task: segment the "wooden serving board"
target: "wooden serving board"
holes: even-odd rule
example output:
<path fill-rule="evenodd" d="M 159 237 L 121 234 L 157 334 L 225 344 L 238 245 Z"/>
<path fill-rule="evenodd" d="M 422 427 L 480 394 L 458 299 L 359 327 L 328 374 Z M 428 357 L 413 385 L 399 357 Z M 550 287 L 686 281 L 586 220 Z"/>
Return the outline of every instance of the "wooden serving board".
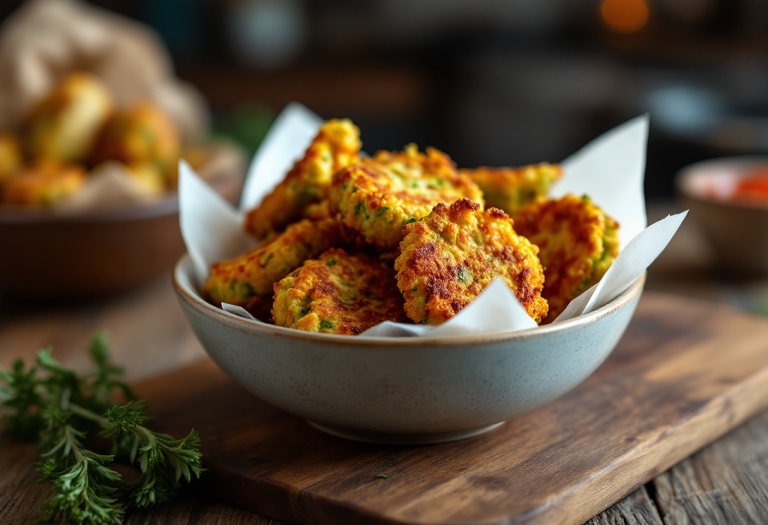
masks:
<path fill-rule="evenodd" d="M 711 304 L 648 293 L 642 300 L 626 335 L 606 362 L 588 380 L 568 394 L 485 435 L 454 443 L 415 447 L 373 445 L 342 440 L 317 431 L 303 421 L 267 405 L 233 383 L 209 361 L 149 381 L 138 386 L 140 394 L 148 397 L 160 430 L 180 436 L 193 427 L 200 431 L 208 470 L 197 485 L 222 500 L 289 523 L 460 524 L 580 524 L 651 479 L 768 406 L 768 320 L 747 316 Z"/>

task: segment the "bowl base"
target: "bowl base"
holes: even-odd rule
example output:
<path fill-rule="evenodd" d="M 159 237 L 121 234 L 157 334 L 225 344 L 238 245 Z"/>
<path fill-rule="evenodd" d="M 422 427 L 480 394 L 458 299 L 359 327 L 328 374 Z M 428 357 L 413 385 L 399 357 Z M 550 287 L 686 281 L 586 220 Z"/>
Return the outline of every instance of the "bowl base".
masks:
<path fill-rule="evenodd" d="M 451 432 L 406 434 L 371 432 L 326 425 L 308 421 L 310 425 L 319 430 L 337 437 L 369 443 L 403 445 L 419 445 L 443 443 L 469 438 L 488 432 L 504 424 L 503 422 L 479 428 Z"/>

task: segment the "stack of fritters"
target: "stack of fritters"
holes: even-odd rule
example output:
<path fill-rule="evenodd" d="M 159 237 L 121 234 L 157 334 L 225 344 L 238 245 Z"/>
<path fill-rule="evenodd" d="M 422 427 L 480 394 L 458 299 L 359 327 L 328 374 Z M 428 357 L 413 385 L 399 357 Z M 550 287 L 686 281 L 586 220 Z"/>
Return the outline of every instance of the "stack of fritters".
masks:
<path fill-rule="evenodd" d="M 203 165 L 210 154 L 203 145 L 184 148 L 177 125 L 161 109 L 147 102 L 142 102 L 123 108 L 116 107 L 111 93 L 101 79 L 86 73 L 72 73 L 37 105 L 19 129 L 0 133 L 0 204 L 19 206 L 53 206 L 66 200 L 83 187 L 91 171 L 98 172 L 108 163 L 121 165 L 125 174 L 135 183 L 135 188 L 148 198 L 157 197 L 177 186 L 179 157 L 184 156 L 194 167 Z"/>
<path fill-rule="evenodd" d="M 361 157 L 359 131 L 348 119 L 327 121 L 305 153 L 276 188 L 247 217 L 245 229 L 263 243 L 235 259 L 214 263 L 202 291 L 211 302 L 241 305 L 258 318 L 282 326 L 306 331 L 356 335 L 384 321 L 442 324 L 463 309 L 497 277 L 503 279 L 535 322 L 554 319 L 574 297 L 600 279 L 618 253 L 617 224 L 589 201 L 571 196 L 558 200 L 546 200 L 547 188 L 563 174 L 557 165 L 541 164 L 515 168 L 481 168 L 459 171 L 447 155 L 431 148 L 421 154 L 413 143 L 400 152 L 381 151 L 369 158 Z"/>
<path fill-rule="evenodd" d="M 330 195 L 330 212 L 338 215 L 344 226 L 362 241 L 383 250 L 396 250 L 402 238 L 404 226 L 429 214 L 433 207 L 440 203 L 449 204 L 461 198 L 467 198 L 483 205 L 482 191 L 468 177 L 460 174 L 448 156 L 430 147 L 425 154 L 419 153 L 416 145 L 411 144 L 402 152 L 379 151 L 373 158 L 364 158 L 357 164 L 348 166 L 334 175 Z"/>

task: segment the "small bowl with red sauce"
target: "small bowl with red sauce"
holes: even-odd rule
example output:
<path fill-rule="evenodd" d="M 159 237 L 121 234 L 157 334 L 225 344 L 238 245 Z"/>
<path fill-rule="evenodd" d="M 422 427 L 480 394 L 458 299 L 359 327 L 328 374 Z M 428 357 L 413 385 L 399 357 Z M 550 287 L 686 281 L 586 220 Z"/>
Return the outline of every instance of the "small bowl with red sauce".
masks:
<path fill-rule="evenodd" d="M 682 199 L 690 209 L 692 216 L 714 248 L 718 263 L 721 269 L 738 276 L 768 275 L 768 157 L 732 157 L 709 160 L 688 166 L 679 173 L 676 180 L 677 189 Z"/>

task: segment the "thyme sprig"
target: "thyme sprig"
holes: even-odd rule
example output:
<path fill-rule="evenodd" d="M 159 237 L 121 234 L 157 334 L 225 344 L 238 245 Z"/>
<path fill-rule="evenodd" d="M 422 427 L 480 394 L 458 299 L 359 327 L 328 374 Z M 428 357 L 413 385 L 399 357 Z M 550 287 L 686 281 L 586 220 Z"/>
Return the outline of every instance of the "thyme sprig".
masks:
<path fill-rule="evenodd" d="M 35 465 L 40 481 L 49 484 L 55 495 L 44 503 L 43 521 L 65 514 L 70 522 L 89 525 L 116 524 L 121 522 L 126 507 L 117 499 L 118 490 L 124 494 L 130 506 L 145 507 L 170 499 L 179 488 L 182 477 L 188 482 L 202 473 L 199 433 L 194 430 L 183 440 L 149 430 L 143 424 L 150 419 L 144 401 L 139 401 L 129 387 L 119 379 L 123 371 L 110 360 L 107 334 L 101 331 L 93 337 L 88 353 L 95 366 L 95 372 L 79 375 L 56 361 L 50 348 L 38 351 L 35 365 L 27 369 L 22 359 L 15 361 L 10 371 L 0 369 L 0 397 L 5 431 L 17 439 L 38 440 L 43 461 Z M 142 473 L 136 481 L 124 484 L 120 474 L 108 467 L 116 457 L 138 466 Z M 97 428 L 102 428 L 100 435 L 111 441 L 111 455 L 98 454 L 93 449 L 93 439 Z M 131 401 L 124 405 L 117 405 L 112 400 L 115 392 L 120 392 Z"/>

